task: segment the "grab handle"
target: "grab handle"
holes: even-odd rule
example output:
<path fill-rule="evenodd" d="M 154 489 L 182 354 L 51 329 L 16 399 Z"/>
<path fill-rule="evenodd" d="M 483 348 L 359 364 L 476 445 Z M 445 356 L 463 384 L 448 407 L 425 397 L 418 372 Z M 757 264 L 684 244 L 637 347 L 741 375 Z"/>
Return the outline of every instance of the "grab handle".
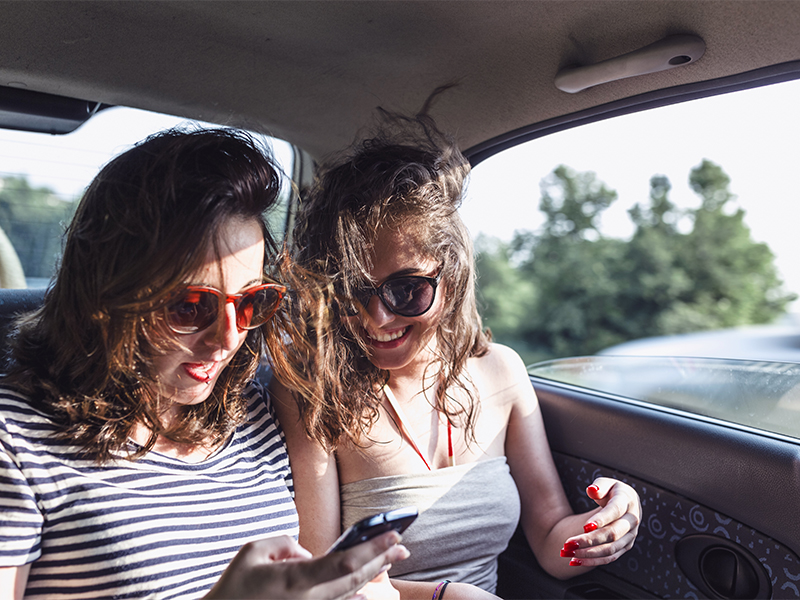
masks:
<path fill-rule="evenodd" d="M 634 51 L 593 65 L 563 68 L 555 77 L 555 86 L 566 93 L 576 93 L 591 87 L 625 78 L 657 72 L 685 65 L 699 60 L 705 52 L 705 43 L 700 37 L 693 35 L 673 35 Z"/>

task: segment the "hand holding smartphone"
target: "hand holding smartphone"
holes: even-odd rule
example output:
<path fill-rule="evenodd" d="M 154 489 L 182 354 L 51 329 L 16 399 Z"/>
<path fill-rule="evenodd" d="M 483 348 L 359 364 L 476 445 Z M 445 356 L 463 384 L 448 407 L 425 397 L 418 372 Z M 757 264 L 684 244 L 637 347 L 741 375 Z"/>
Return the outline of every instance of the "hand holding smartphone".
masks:
<path fill-rule="evenodd" d="M 359 521 L 347 529 L 336 541 L 326 553 L 345 550 L 391 530 L 401 533 L 418 517 L 417 507 L 411 506 L 377 514 Z"/>

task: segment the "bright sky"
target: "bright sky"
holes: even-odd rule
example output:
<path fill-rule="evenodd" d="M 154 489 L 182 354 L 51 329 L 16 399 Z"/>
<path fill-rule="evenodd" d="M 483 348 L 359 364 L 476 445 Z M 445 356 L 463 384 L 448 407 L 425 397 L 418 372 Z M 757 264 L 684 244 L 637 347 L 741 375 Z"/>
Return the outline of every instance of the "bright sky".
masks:
<path fill-rule="evenodd" d="M 689 171 L 706 158 L 720 165 L 731 178 L 731 189 L 746 212 L 745 222 L 750 226 L 755 240 L 769 243 L 787 288 L 800 294 L 800 262 L 796 258 L 796 228 L 800 220 L 800 189 L 795 183 L 800 135 L 800 82 L 791 82 L 620 117 L 542 138 L 503 153 L 475 167 L 462 213 L 471 231 L 510 240 L 515 229 L 537 230 L 544 220 L 538 209 L 541 180 L 561 163 L 580 171 L 594 171 L 602 181 L 619 193 L 618 199 L 605 214 L 601 228 L 606 236 L 629 237 L 633 228 L 626 211 L 636 202 L 647 202 L 651 175 L 666 174 L 673 186 L 670 198 L 681 207 L 696 207 L 700 202 L 688 186 Z M 106 161 L 149 134 L 183 121 L 172 117 L 128 109 L 111 109 L 101 113 L 67 137 L 0 130 L 0 175 L 26 173 L 35 185 L 47 185 L 66 197 L 76 197 Z M 291 152 L 287 144 L 275 143 L 274 152 L 288 166 Z"/>
<path fill-rule="evenodd" d="M 78 197 L 86 186 L 108 160 L 154 132 L 188 122 L 172 116 L 125 108 L 113 108 L 99 113 L 75 131 L 67 135 L 59 136 L 13 131 L 0 129 L 0 176 L 25 173 L 34 186 L 47 186 L 66 198 Z M 288 144 L 278 141 L 271 146 L 280 164 L 287 165 L 291 164 L 291 150 Z"/>
<path fill-rule="evenodd" d="M 730 189 L 737 197 L 737 205 L 746 211 L 745 219 L 755 240 L 768 243 L 776 257 L 776 263 L 788 290 L 800 293 L 800 263 L 797 259 L 797 228 L 800 223 L 800 187 L 797 183 L 800 131 L 800 80 L 733 94 L 718 96 L 621 117 L 570 130 L 524 144 L 481 163 L 474 169 L 462 213 L 473 234 L 484 233 L 510 241 L 515 229 L 535 230 L 543 224 L 544 216 L 539 210 L 540 181 L 561 163 L 580 171 L 594 171 L 599 179 L 618 192 L 618 200 L 605 212 L 601 230 L 606 236 L 629 237 L 634 229 L 626 211 L 637 202 L 648 203 L 650 176 L 665 174 L 672 184 L 671 200 L 682 207 L 698 207 L 699 199 L 688 186 L 689 172 L 706 158 L 721 166 L 731 179 Z"/>

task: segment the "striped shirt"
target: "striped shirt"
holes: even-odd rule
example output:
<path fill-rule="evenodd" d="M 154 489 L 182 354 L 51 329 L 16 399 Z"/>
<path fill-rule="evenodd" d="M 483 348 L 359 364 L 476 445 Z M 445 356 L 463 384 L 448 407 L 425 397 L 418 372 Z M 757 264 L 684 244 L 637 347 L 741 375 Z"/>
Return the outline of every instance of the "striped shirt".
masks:
<path fill-rule="evenodd" d="M 298 523 L 288 458 L 283 435 L 275 419 L 269 398 L 257 383 L 248 388 L 249 419 L 235 431 L 225 446 L 200 463 L 188 463 L 153 451 L 136 461 L 120 459 L 101 465 L 76 453 L 77 448 L 56 438 L 54 423 L 15 392 L 0 387 L 0 566 L 19 566 L 32 562 L 25 598 L 198 598 L 209 590 L 242 545 L 254 539 L 284 534 L 298 536 Z"/>

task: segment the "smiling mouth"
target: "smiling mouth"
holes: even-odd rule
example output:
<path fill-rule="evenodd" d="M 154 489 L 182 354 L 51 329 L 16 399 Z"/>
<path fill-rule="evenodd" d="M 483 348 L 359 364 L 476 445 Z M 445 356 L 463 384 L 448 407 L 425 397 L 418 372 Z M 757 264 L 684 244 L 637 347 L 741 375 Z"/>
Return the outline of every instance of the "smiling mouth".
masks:
<path fill-rule="evenodd" d="M 389 332 L 383 333 L 377 332 L 379 333 L 366 332 L 366 341 L 371 345 L 377 347 L 393 347 L 400 344 L 403 340 L 411 330 L 411 326 L 407 326 L 407 327 Z"/>

